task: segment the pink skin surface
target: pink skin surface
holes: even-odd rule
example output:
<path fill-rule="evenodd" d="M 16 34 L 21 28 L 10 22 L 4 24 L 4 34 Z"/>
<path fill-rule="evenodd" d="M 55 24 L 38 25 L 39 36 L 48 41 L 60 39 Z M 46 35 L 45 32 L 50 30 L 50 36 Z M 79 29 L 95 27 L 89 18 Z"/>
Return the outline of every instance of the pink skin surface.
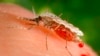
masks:
<path fill-rule="evenodd" d="M 79 47 L 78 44 L 80 43 L 71 42 L 71 41 L 67 43 L 68 50 L 65 48 L 66 44 L 66 41 L 60 37 L 53 31 L 45 27 L 41 26 L 33 25 L 31 29 L 27 29 L 30 28 L 30 24 L 27 24 L 26 21 L 22 20 L 19 20 L 23 17 L 28 18 L 32 18 L 35 16 L 29 11 L 24 9 L 24 8 L 17 6 L 13 4 L 0 4 L 0 56 L 70 56 L 69 52 L 68 51 L 69 50 L 71 52 L 72 56 L 97 56 L 95 52 L 88 46 L 85 43 L 83 47 Z M 47 38 L 47 43 L 46 40 L 46 36 Z M 48 50 L 47 48 L 48 46 Z"/>

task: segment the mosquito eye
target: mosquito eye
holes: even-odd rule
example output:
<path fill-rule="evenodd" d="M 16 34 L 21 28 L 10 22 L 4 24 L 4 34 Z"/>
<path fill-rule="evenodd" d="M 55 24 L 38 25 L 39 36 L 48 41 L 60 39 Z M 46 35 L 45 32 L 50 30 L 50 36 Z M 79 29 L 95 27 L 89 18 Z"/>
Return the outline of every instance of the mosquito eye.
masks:
<path fill-rule="evenodd" d="M 42 20 L 42 17 L 40 16 L 39 15 L 38 20 Z"/>

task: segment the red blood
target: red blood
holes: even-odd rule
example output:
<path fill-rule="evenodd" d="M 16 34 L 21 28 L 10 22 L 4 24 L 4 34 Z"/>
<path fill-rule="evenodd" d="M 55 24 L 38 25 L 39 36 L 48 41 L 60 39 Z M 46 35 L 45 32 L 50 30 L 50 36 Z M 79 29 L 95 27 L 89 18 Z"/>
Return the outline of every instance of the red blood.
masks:
<path fill-rule="evenodd" d="M 69 31 L 71 30 L 65 27 L 65 26 L 61 24 L 58 28 L 55 29 L 55 31 L 58 35 L 64 39 L 68 40 L 68 41 L 72 41 L 75 36 L 73 32 Z M 68 39 L 66 39 L 66 38 L 67 38 Z"/>
<path fill-rule="evenodd" d="M 81 41 L 78 45 L 81 49 L 84 45 Z"/>
<path fill-rule="evenodd" d="M 86 54 L 82 54 L 79 56 L 88 56 Z"/>
<path fill-rule="evenodd" d="M 58 29 L 54 31 L 58 34 L 58 35 L 64 39 L 66 39 L 66 31 L 63 31 Z"/>
<path fill-rule="evenodd" d="M 55 31 L 58 35 L 64 39 L 66 39 L 66 33 L 65 26 L 61 24 L 56 30 L 55 28 Z"/>

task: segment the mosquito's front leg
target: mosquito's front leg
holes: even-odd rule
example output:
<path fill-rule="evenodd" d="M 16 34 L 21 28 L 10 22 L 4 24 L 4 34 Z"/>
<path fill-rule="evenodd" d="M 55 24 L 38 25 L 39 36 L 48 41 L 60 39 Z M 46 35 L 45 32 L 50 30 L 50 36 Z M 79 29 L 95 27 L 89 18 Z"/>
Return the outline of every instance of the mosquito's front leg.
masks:
<path fill-rule="evenodd" d="M 28 24 L 31 26 L 27 29 L 29 30 L 32 29 L 34 25 L 37 25 L 35 24 Z"/>
<path fill-rule="evenodd" d="M 37 18 L 31 19 L 25 18 L 23 19 L 29 23 L 26 24 L 31 26 L 27 29 L 30 29 L 34 26 L 39 26 L 39 19 Z"/>

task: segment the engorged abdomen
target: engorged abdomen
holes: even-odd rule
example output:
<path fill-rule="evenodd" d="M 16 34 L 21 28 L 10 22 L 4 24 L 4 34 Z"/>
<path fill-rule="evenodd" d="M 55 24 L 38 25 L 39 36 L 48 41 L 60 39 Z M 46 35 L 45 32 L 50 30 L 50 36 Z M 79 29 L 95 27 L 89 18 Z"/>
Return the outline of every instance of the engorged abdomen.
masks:
<path fill-rule="evenodd" d="M 74 37 L 75 39 L 75 34 L 68 29 L 63 29 L 57 28 L 59 29 L 54 30 L 58 35 L 64 39 L 69 41 L 73 41 Z"/>

